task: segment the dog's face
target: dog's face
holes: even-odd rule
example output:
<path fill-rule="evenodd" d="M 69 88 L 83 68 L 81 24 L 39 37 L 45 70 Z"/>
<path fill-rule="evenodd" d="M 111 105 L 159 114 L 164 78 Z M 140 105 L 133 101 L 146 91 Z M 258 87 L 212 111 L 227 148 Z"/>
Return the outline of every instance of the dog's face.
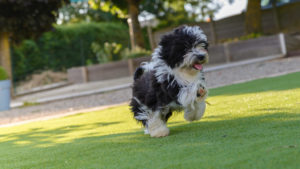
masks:
<path fill-rule="evenodd" d="M 171 33 L 164 36 L 159 44 L 161 46 L 161 50 L 160 54 L 162 59 L 173 69 L 179 69 L 190 72 L 200 71 L 203 69 L 202 65 L 208 62 L 208 50 L 207 52 L 208 45 L 206 36 L 201 29 L 197 26 L 184 26 L 177 28 Z"/>

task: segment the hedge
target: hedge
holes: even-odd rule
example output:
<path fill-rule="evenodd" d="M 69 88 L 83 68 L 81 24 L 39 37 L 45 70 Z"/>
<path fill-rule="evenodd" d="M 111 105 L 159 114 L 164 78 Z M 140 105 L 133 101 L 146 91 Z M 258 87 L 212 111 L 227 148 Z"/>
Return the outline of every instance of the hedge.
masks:
<path fill-rule="evenodd" d="M 8 78 L 8 76 L 5 70 L 3 70 L 5 69 L 0 66 L 0 81 L 5 80 L 9 79 Z"/>
<path fill-rule="evenodd" d="M 95 42 L 99 44 L 103 44 L 106 42 L 110 43 L 115 42 L 122 45 L 124 48 L 129 47 L 129 37 L 127 24 L 117 23 L 102 22 L 104 23 L 80 23 L 67 25 L 55 26 L 54 30 L 43 34 L 38 40 L 26 40 L 17 46 L 16 44 L 12 49 L 13 73 L 15 82 L 16 81 L 23 79 L 28 75 L 36 71 L 45 69 L 58 70 L 64 70 L 72 67 L 85 65 L 87 62 L 92 63 L 97 63 L 97 59 L 91 48 L 91 44 Z"/>

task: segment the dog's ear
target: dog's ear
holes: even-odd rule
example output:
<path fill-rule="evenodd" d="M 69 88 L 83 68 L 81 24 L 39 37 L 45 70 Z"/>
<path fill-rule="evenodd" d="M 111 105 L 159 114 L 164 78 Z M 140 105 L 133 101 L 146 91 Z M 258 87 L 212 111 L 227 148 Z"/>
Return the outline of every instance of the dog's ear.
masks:
<path fill-rule="evenodd" d="M 183 35 L 182 37 L 180 32 L 178 33 L 171 33 L 163 36 L 159 44 L 162 47 L 160 53 L 161 58 L 172 68 L 174 68 L 178 63 L 182 62 L 186 47 L 185 44 L 184 37 Z"/>

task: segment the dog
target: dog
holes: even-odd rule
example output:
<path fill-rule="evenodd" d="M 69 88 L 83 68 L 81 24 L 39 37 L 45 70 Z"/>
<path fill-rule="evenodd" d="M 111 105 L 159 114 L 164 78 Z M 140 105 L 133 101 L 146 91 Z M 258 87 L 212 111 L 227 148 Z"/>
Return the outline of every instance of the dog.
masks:
<path fill-rule="evenodd" d="M 206 107 L 206 100 L 208 93 L 205 82 L 205 79 L 203 71 L 203 64 L 207 63 L 209 58 L 207 37 L 199 26 L 187 26 L 185 25 L 177 28 L 162 37 L 158 47 L 154 50 L 150 62 L 144 62 L 137 68 L 134 74 L 134 81 L 132 89 L 132 98 L 130 104 L 131 111 L 132 111 L 136 120 L 142 123 L 145 128 L 145 134 L 150 134 L 151 137 L 161 137 L 168 136 L 170 132 L 166 124 L 168 120 L 174 111 L 180 111 L 184 110 L 184 118 L 188 121 L 192 121 L 199 120 L 204 114 Z"/>

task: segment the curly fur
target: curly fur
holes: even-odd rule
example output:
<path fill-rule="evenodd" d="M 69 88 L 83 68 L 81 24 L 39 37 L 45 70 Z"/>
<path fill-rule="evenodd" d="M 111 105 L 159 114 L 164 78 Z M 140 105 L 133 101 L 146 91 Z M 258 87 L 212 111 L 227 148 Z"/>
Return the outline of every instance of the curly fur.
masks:
<path fill-rule="evenodd" d="M 206 107 L 205 102 L 208 92 L 206 88 L 204 75 L 201 66 L 208 61 L 208 55 L 207 51 L 208 45 L 206 36 L 198 26 L 181 26 L 168 34 L 163 36 L 158 46 L 152 55 L 151 61 L 143 63 L 137 69 L 134 76 L 133 93 L 133 97 L 130 104 L 133 113 L 136 120 L 140 121 L 144 125 L 146 133 L 153 137 L 161 137 L 169 135 L 169 130 L 166 125 L 167 120 L 171 116 L 173 111 L 179 111 L 184 110 L 184 118 L 189 121 L 199 120 L 203 115 Z"/>

